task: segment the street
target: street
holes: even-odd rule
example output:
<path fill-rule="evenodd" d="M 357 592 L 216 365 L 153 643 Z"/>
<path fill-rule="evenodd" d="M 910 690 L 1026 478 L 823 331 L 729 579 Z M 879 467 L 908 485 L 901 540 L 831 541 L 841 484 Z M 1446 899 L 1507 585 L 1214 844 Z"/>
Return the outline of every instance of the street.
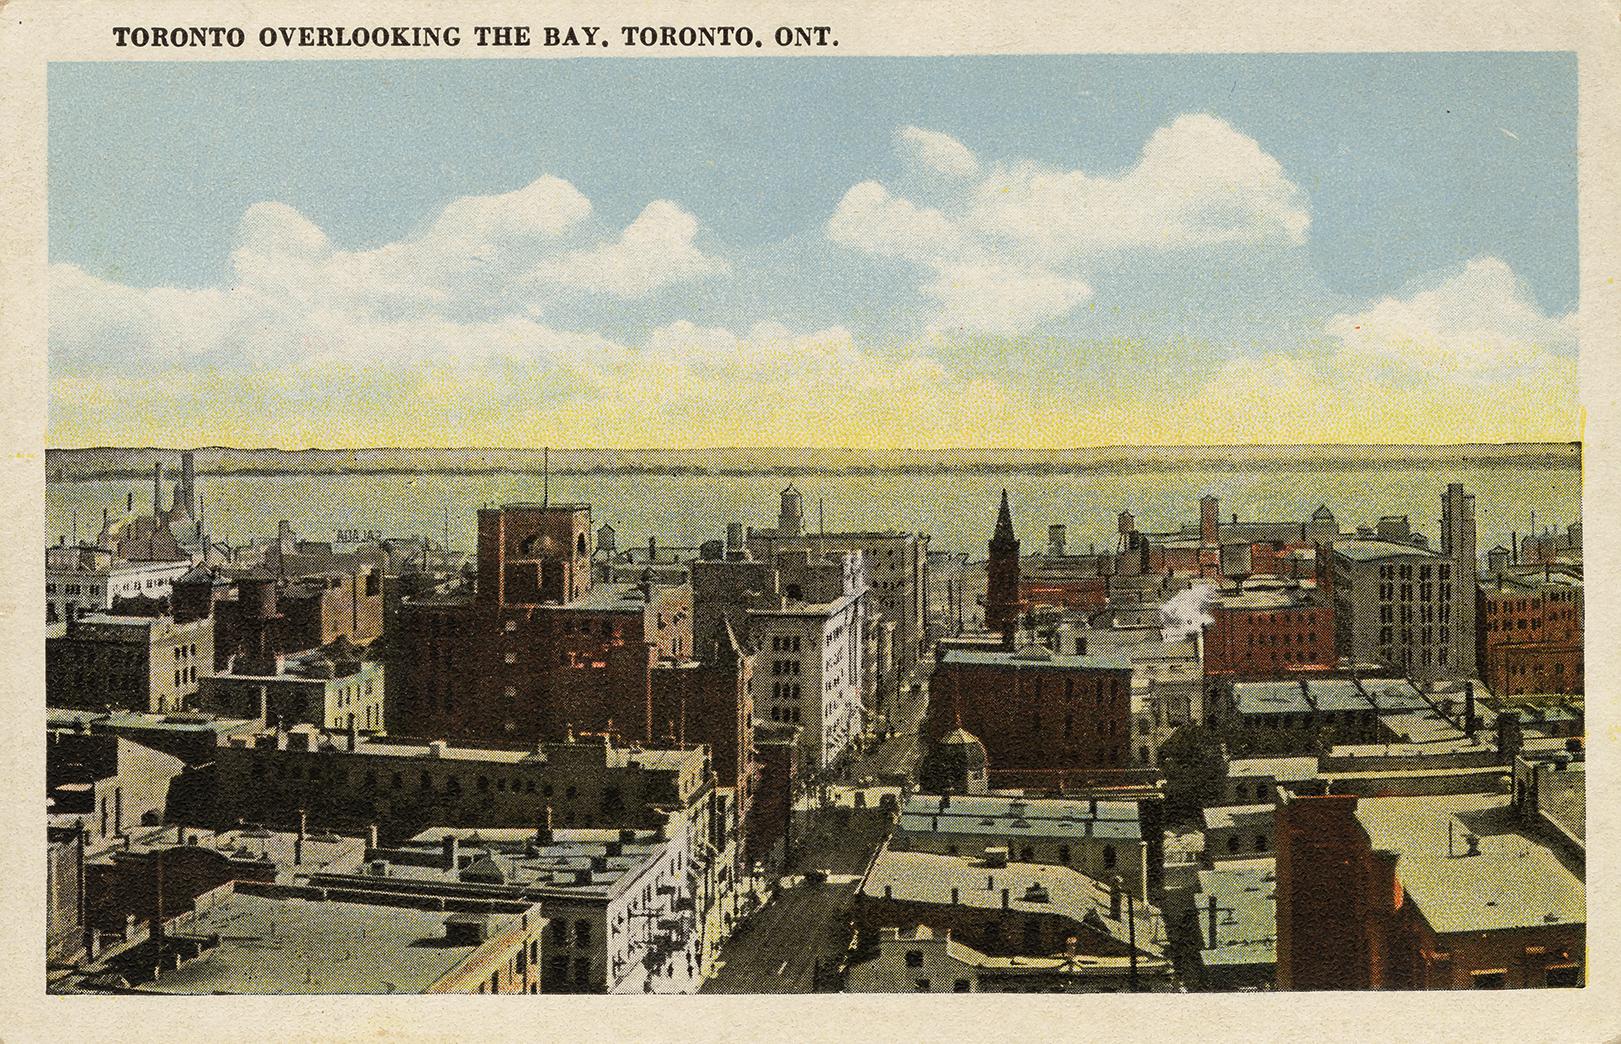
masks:
<path fill-rule="evenodd" d="M 851 908 L 858 882 L 847 880 L 817 884 L 799 879 L 790 887 L 781 887 L 769 903 L 739 928 L 723 948 L 718 974 L 706 982 L 700 992 L 742 994 L 812 992 L 818 959 L 835 967 L 849 945 Z"/>

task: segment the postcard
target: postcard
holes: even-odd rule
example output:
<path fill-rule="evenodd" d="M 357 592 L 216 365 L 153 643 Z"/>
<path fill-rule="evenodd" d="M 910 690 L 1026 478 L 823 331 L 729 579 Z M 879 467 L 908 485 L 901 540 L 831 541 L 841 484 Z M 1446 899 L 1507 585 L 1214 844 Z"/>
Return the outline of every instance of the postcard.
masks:
<path fill-rule="evenodd" d="M 1613 1036 L 1611 938 L 1613 812 L 1597 801 L 1590 882 L 1587 801 L 1613 774 L 1612 629 L 1614 408 L 1617 27 L 1608 5 L 1301 10 L 963 5 L 97 5 L 8 5 L 5 226 L 7 523 L 8 906 L 16 1039 L 237 1035 L 245 1017 L 294 1039 L 505 1035 L 850 1039 L 866 1031 L 1046 1034 L 1601 1040 Z"/>

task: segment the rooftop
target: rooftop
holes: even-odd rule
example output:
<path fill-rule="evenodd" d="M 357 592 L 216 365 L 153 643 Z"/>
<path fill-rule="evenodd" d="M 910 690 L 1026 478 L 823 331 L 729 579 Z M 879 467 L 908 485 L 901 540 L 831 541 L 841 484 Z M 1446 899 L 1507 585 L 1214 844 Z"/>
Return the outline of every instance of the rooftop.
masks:
<path fill-rule="evenodd" d="M 1256 758 L 1240 758 L 1229 761 L 1227 772 L 1228 778 L 1269 778 L 1279 782 L 1296 782 L 1314 779 L 1318 771 L 1318 761 L 1317 757 L 1303 756 L 1299 757 Z"/>
<path fill-rule="evenodd" d="M 231 893 L 172 929 L 176 935 L 217 939 L 217 944 L 141 988 L 146 991 L 170 994 L 412 994 L 426 991 L 469 958 L 478 947 L 447 943 L 444 912 L 347 902 L 273 897 L 238 892 Z M 517 926 L 520 914 L 492 914 L 491 935 Z"/>
<path fill-rule="evenodd" d="M 942 662 L 949 665 L 993 666 L 1017 669 L 1025 668 L 1070 670 L 1075 669 L 1128 670 L 1131 665 L 1129 658 L 1122 654 L 1112 653 L 1074 655 L 1054 653 L 1042 646 L 1028 646 L 1013 652 L 1002 650 L 990 651 L 954 649 L 945 653 Z"/>
<path fill-rule="evenodd" d="M 983 835 L 990 838 L 1006 838 L 1011 836 L 1088 838 L 1092 837 L 1126 841 L 1141 839 L 1139 808 L 1135 801 L 1094 801 L 990 795 L 959 795 L 944 799 L 937 795 L 912 794 L 901 805 L 898 829 L 901 833 L 945 833 Z"/>
<path fill-rule="evenodd" d="M 1506 796 L 1490 794 L 1364 799 L 1357 804 L 1356 817 L 1369 835 L 1373 848 L 1397 851 L 1396 873 L 1408 898 L 1413 901 L 1434 930 L 1441 934 L 1586 923 L 1585 884 L 1540 840 L 1524 832 Z M 1468 856 L 1465 837 L 1471 834 L 1478 838 L 1479 855 Z"/>
<path fill-rule="evenodd" d="M 1266 820 L 1271 820 L 1275 812 L 1275 807 L 1271 804 L 1253 804 L 1251 805 L 1210 807 L 1203 810 L 1205 826 L 1207 830 L 1245 828 Z"/>
<path fill-rule="evenodd" d="M 1336 542 L 1333 546 L 1334 554 L 1358 562 L 1369 562 L 1387 558 L 1408 557 L 1441 558 L 1437 552 L 1428 548 L 1414 545 L 1374 539 L 1351 539 Z"/>
<path fill-rule="evenodd" d="M 1110 916 L 1110 889 L 1086 875 L 1067 867 L 1017 862 L 998 867 L 961 857 L 894 850 L 882 847 L 861 884 L 860 895 L 870 899 L 938 905 L 955 905 L 987 909 L 1002 909 L 1002 890 L 1009 891 L 1008 909 L 1020 912 L 1061 916 L 1083 924 L 1126 945 L 1130 931 L 1123 915 L 1119 920 Z M 1157 908 L 1139 902 L 1136 907 L 1138 950 L 1158 957 L 1165 934 Z M 953 887 L 958 893 L 954 904 L 952 897 Z"/>
<path fill-rule="evenodd" d="M 1200 959 L 1205 966 L 1231 966 L 1276 963 L 1276 868 L 1273 858 L 1225 861 L 1214 869 L 1199 871 L 1196 905 L 1200 930 L 1201 948 Z M 1212 941 L 1208 914 L 1210 899 L 1215 899 L 1216 915 L 1215 937 Z"/>

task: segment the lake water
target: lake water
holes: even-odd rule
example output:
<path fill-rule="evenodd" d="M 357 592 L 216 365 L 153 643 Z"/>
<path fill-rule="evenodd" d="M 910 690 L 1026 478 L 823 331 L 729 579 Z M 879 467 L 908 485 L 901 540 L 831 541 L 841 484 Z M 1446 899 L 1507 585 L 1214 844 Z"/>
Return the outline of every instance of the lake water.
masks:
<path fill-rule="evenodd" d="M 1460 481 L 1475 495 L 1481 552 L 1528 530 L 1533 511 L 1539 525 L 1566 525 L 1581 515 L 1580 466 L 1444 464 L 1312 467 L 1306 462 L 1286 468 L 1239 466 L 1221 471 L 1170 466 L 1045 475 L 1026 470 L 815 474 L 794 480 L 804 496 L 807 527 L 815 528 L 819 498 L 827 530 L 893 528 L 931 533 L 931 549 L 984 554 L 1002 488 L 1008 489 L 1018 533 L 1028 552 L 1044 547 L 1049 523 L 1066 523 L 1071 550 L 1113 544 L 1117 511 L 1132 509 L 1144 531 L 1164 530 L 1197 519 L 1197 498 L 1210 491 L 1219 496 L 1224 519 L 1236 512 L 1242 520 L 1301 520 L 1325 502 L 1344 528 L 1373 523 L 1382 515 L 1409 515 L 1414 528 L 1436 537 L 1442 492 L 1449 481 Z M 472 550 L 479 506 L 541 499 L 542 477 L 537 473 L 274 475 L 198 476 L 211 533 L 234 543 L 273 535 L 284 518 L 306 539 L 331 539 L 337 528 L 374 529 L 391 536 L 442 535 L 447 509 L 452 547 Z M 656 536 L 661 544 L 690 547 L 722 535 L 728 521 L 758 526 L 774 525 L 778 493 L 787 480 L 781 475 L 664 475 L 599 473 L 551 476 L 552 501 L 591 503 L 594 525 L 613 524 L 624 547 Z M 80 538 L 93 537 L 105 507 L 118 514 L 132 492 L 137 511 L 150 510 L 151 481 L 123 479 L 53 482 L 47 489 L 46 540 L 68 533 L 77 510 Z"/>

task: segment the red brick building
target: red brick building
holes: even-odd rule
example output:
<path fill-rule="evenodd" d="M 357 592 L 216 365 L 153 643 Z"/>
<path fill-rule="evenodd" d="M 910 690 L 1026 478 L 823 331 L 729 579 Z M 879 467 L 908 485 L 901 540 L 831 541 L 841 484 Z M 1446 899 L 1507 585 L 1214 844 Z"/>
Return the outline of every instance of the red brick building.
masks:
<path fill-rule="evenodd" d="M 1502 795 L 1458 795 L 1360 800 L 1352 795 L 1290 795 L 1276 810 L 1277 986 L 1283 990 L 1518 988 L 1581 985 L 1585 978 L 1585 892 L 1579 863 L 1520 826 Z"/>
<path fill-rule="evenodd" d="M 1494 694 L 1505 696 L 1528 694 L 1578 694 L 1584 692 L 1583 623 L 1583 585 L 1580 576 L 1568 568 L 1548 568 L 1520 571 L 1506 569 L 1482 580 L 1477 589 L 1477 658 L 1483 680 Z"/>
<path fill-rule="evenodd" d="M 407 600 L 400 609 L 400 632 L 391 643 L 388 671 L 391 731 L 421 737 L 518 743 L 561 738 L 568 730 L 616 733 L 631 740 L 653 741 L 667 726 L 654 715 L 654 667 L 660 660 L 684 657 L 691 651 L 691 587 L 655 585 L 649 578 L 638 584 L 593 584 L 590 571 L 591 529 L 588 505 L 518 505 L 479 511 L 479 555 L 476 592 Z"/>
<path fill-rule="evenodd" d="M 1236 675 L 1257 680 L 1332 668 L 1336 665 L 1335 638 L 1332 604 L 1312 587 L 1292 586 L 1259 588 L 1236 588 L 1220 591 L 1206 608 L 1212 620 L 1204 631 L 1204 667 L 1206 676 Z"/>
<path fill-rule="evenodd" d="M 329 645 L 340 637 L 355 645 L 366 646 L 383 635 L 384 606 L 381 569 L 371 564 L 331 570 L 282 578 L 260 566 L 231 577 L 202 565 L 174 582 L 172 601 L 177 618 L 184 619 L 212 615 L 214 622 L 214 666 L 223 671 L 235 656 L 268 656 L 301 652 Z"/>
<path fill-rule="evenodd" d="M 942 652 L 931 681 L 931 697 L 923 731 L 933 741 L 960 726 L 982 740 L 992 772 L 1014 770 L 1064 772 L 1127 768 L 1131 763 L 1129 745 L 1131 670 L 1127 659 L 1101 655 L 1058 655 L 1038 645 L 1018 650 L 950 650 Z"/>

